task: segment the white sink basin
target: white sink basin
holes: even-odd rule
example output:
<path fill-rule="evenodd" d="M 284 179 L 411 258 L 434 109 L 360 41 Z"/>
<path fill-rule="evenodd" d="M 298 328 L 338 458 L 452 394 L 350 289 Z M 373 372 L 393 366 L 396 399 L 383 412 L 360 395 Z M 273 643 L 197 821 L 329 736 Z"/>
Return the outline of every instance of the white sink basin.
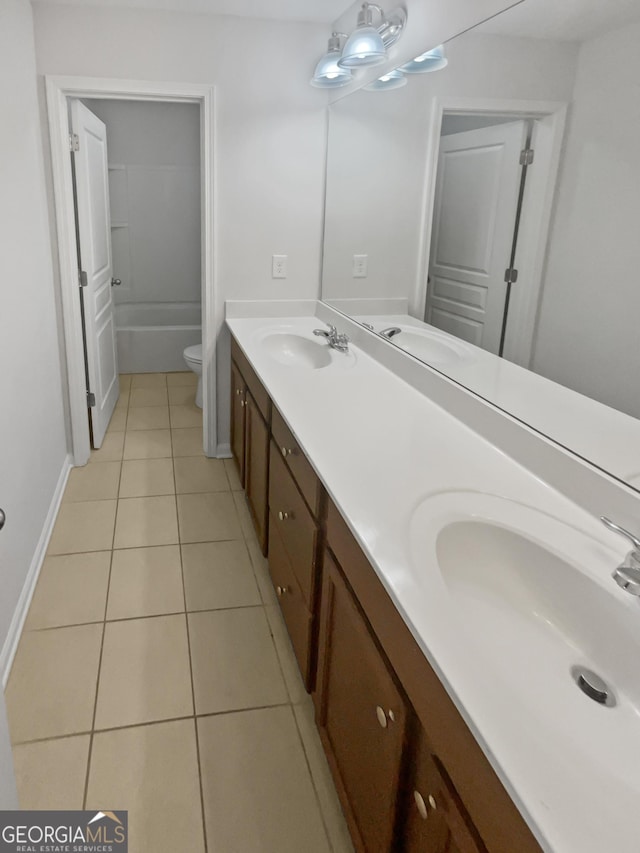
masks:
<path fill-rule="evenodd" d="M 484 731 L 506 765 L 514 759 L 524 775 L 511 769 L 510 783 L 516 791 L 520 784 L 537 793 L 536 805 L 544 812 L 546 802 L 553 802 L 576 829 L 577 851 L 596 851 L 597 826 L 615 824 L 621 836 L 637 846 L 640 817 L 627 812 L 640 796 L 640 601 L 619 589 L 611 575 L 622 555 L 608 546 L 606 531 L 600 540 L 533 508 L 494 496 L 470 492 L 452 492 L 428 496 L 414 509 L 410 524 L 410 560 L 415 598 L 422 601 L 424 619 L 436 639 L 433 651 L 466 706 L 474 709 L 475 724 Z M 585 667 L 604 679 L 609 693 L 609 704 L 601 704 L 579 688 L 574 668 Z M 582 806 L 592 791 L 596 779 L 606 793 L 599 814 L 585 814 Z M 615 849 L 637 849 L 623 843 Z"/>
<path fill-rule="evenodd" d="M 288 367 L 314 370 L 330 367 L 349 367 L 356 363 L 355 355 L 351 352 L 343 353 L 329 347 L 325 339 L 312 337 L 311 332 L 308 336 L 292 327 L 280 326 L 261 330 L 258 336 L 260 345 L 266 354 L 275 361 Z"/>
<path fill-rule="evenodd" d="M 434 366 L 443 366 L 452 364 L 472 358 L 472 351 L 465 344 L 428 330 L 424 330 L 411 326 L 401 327 L 402 331 L 391 339 L 399 347 Z"/>

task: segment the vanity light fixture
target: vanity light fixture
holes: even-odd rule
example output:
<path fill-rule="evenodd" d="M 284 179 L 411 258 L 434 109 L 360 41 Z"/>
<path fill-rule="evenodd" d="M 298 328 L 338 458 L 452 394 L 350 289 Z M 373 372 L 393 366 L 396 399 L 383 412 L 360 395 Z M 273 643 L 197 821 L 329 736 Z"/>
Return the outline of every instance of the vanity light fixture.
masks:
<path fill-rule="evenodd" d="M 311 85 L 318 88 L 338 88 L 348 84 L 352 79 L 351 69 L 338 67 L 338 59 L 340 58 L 343 41 L 349 37 L 345 34 L 333 32 L 328 42 L 328 50 L 317 63 L 313 77 L 311 81 Z"/>
<path fill-rule="evenodd" d="M 364 2 L 358 15 L 357 26 L 347 40 L 338 63 L 339 68 L 356 68 L 383 63 L 387 57 L 387 48 L 394 44 L 399 38 L 406 24 L 407 14 L 403 8 L 398 8 L 386 17 L 380 6 L 376 4 Z M 374 12 L 380 18 L 374 26 Z"/>
<path fill-rule="evenodd" d="M 400 69 L 402 72 L 411 74 L 432 72 L 443 69 L 449 63 L 444 53 L 444 46 L 440 45 L 430 50 L 429 50 L 403 65 Z"/>
<path fill-rule="evenodd" d="M 376 80 L 363 87 L 368 91 L 384 91 L 397 89 L 407 84 L 407 79 L 399 69 L 395 69 L 388 72 Z"/>

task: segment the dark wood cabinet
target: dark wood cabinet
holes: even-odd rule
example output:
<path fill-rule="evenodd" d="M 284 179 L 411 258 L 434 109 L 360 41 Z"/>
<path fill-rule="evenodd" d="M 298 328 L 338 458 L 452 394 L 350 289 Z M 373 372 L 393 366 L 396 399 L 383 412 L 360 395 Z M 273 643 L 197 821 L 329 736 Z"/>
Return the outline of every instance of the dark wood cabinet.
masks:
<path fill-rule="evenodd" d="M 241 485 L 245 486 L 245 408 L 247 389 L 243 377 L 234 362 L 231 362 L 231 398 L 230 402 L 231 416 L 230 438 L 232 454 L 237 467 Z"/>
<path fill-rule="evenodd" d="M 403 826 L 401 850 L 405 853 L 486 853 L 486 849 L 446 773 L 432 754 L 424 730 L 419 730 L 412 748 L 403 810 L 405 818 Z"/>
<path fill-rule="evenodd" d="M 268 535 L 268 506 L 269 430 L 251 394 L 247 392 L 245 408 L 245 449 L 244 456 L 245 462 L 244 483 L 247 502 L 254 524 L 258 540 L 263 554 L 267 555 Z"/>
<path fill-rule="evenodd" d="M 324 561 L 316 707 L 319 728 L 357 849 L 370 853 L 381 853 L 392 850 L 395 831 L 397 804 L 407 719 L 405 701 L 358 605 L 334 561 L 326 553 Z"/>

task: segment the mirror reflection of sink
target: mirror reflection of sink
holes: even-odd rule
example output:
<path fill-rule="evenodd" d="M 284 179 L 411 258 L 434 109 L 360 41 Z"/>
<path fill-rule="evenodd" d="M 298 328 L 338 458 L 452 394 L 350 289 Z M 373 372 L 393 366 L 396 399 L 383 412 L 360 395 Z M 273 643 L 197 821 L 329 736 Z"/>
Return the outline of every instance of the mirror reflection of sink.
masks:
<path fill-rule="evenodd" d="M 472 358 L 472 351 L 465 344 L 430 331 L 426 329 L 422 329 L 411 326 L 405 326 L 400 333 L 392 338 L 393 343 L 413 355 L 435 366 L 446 365 Z"/>
<path fill-rule="evenodd" d="M 324 339 L 315 339 L 300 332 L 294 327 L 283 326 L 261 330 L 259 336 L 260 344 L 265 353 L 276 362 L 286 366 L 314 370 L 330 367 L 349 367 L 356 363 L 355 355 L 351 352 L 342 353 L 330 348 Z"/>

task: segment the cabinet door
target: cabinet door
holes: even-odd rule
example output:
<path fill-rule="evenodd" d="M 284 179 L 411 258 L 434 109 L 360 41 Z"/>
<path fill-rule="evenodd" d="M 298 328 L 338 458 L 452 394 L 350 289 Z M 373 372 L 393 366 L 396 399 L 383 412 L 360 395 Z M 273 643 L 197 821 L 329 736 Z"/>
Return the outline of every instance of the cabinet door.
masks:
<path fill-rule="evenodd" d="M 232 360 L 231 367 L 231 399 L 230 403 L 231 415 L 231 449 L 237 467 L 241 485 L 245 486 L 245 414 L 246 388 L 243 378 Z"/>
<path fill-rule="evenodd" d="M 267 555 L 268 504 L 269 433 L 267 427 L 251 394 L 247 393 L 245 408 L 245 489 L 248 506 L 252 516 L 258 539 L 263 555 Z"/>
<path fill-rule="evenodd" d="M 327 554 L 324 561 L 318 690 L 318 724 L 357 849 L 370 853 L 381 853 L 392 849 L 401 763 L 406 726 L 406 710 L 403 698 L 396 686 L 385 659 L 336 564 Z"/>
<path fill-rule="evenodd" d="M 412 783 L 409 789 L 405 812 L 406 820 L 402 850 L 406 853 L 486 853 L 486 849 L 445 772 L 441 771 L 428 746 L 425 736 L 421 733 L 415 750 L 411 769 Z"/>

